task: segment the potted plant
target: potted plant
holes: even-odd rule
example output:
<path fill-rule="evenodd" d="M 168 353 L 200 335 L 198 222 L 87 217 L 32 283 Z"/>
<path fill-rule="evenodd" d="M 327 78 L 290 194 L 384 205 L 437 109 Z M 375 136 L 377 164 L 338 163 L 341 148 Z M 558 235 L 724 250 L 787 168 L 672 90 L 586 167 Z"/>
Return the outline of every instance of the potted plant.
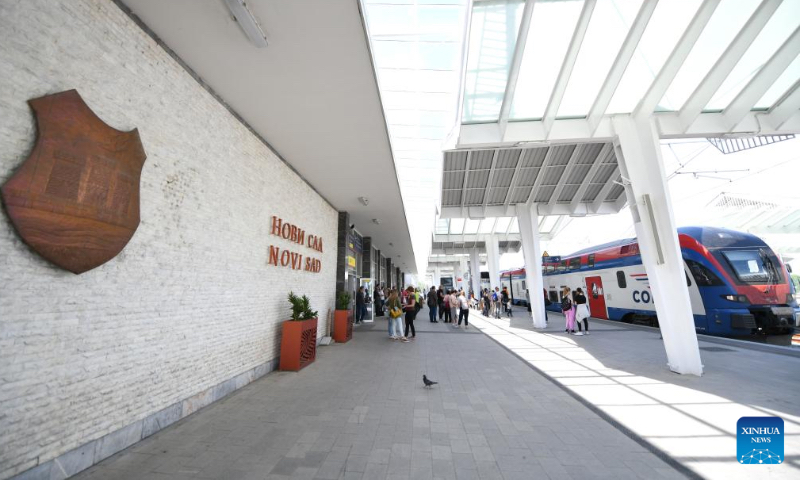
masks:
<path fill-rule="evenodd" d="M 280 358 L 280 370 L 298 371 L 314 361 L 316 352 L 317 323 L 317 312 L 311 310 L 309 298 L 305 295 L 300 297 L 290 292 L 288 297 L 292 310 L 292 319 L 284 322 L 282 332 Z"/>
<path fill-rule="evenodd" d="M 345 343 L 352 338 L 353 322 L 353 313 L 350 307 L 350 302 L 351 298 L 350 294 L 344 291 L 340 291 L 337 296 L 336 309 L 334 315 L 334 322 L 333 339 L 339 343 Z"/>

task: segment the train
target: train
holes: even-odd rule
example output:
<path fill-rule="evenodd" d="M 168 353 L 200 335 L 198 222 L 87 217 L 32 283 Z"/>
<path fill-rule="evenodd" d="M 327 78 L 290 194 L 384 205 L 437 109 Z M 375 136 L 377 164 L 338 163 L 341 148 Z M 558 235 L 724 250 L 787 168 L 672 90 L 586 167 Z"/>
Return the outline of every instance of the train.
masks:
<path fill-rule="evenodd" d="M 789 269 L 764 241 L 752 234 L 714 227 L 684 227 L 677 230 L 696 329 L 698 333 L 722 336 L 770 335 L 792 333 L 800 323 L 800 313 Z M 591 317 L 659 327 L 648 275 L 644 268 L 636 239 L 629 238 L 585 249 L 552 261 L 543 257 L 544 294 L 552 303 L 547 309 L 558 312 L 562 287 L 582 288 L 586 294 Z M 514 304 L 526 306 L 529 302 L 525 268 L 501 272 L 501 284 L 508 287 Z"/>

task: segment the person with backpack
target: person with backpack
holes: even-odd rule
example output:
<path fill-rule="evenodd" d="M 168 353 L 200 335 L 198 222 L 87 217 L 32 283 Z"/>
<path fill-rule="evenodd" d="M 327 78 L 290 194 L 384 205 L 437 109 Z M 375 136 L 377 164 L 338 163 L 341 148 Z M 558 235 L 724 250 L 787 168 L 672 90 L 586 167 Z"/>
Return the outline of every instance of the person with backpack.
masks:
<path fill-rule="evenodd" d="M 495 287 L 495 289 L 492 293 L 491 300 L 493 311 L 493 316 L 498 319 L 500 318 L 500 298 L 499 287 Z"/>
<path fill-rule="evenodd" d="M 489 291 L 490 289 L 484 288 L 482 292 L 482 315 L 488 318 L 491 304 L 491 302 Z"/>
<path fill-rule="evenodd" d="M 508 315 L 509 319 L 511 317 L 510 300 L 510 296 L 507 287 L 504 286 L 501 293 L 501 300 L 503 307 L 504 312 Z"/>
<path fill-rule="evenodd" d="M 409 286 L 407 289 L 406 303 L 404 307 L 405 313 L 405 339 L 414 339 L 416 335 L 415 336 L 414 320 L 419 309 L 415 294 L 413 287 Z M 409 338 L 409 330 L 411 334 Z"/>
<path fill-rule="evenodd" d="M 566 323 L 566 327 L 565 332 L 569 334 L 575 334 L 575 314 L 573 308 L 573 303 L 570 297 L 570 288 L 565 286 L 562 290 L 562 294 L 561 307 L 562 312 L 565 316 Z"/>

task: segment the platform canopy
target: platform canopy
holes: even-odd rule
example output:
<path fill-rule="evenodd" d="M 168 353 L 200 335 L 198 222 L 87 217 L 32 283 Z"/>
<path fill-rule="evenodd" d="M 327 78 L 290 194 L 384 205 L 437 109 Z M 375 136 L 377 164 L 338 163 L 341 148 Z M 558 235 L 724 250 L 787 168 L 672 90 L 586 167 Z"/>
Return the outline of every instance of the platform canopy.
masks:
<path fill-rule="evenodd" d="M 611 142 L 543 146 L 531 148 L 515 147 L 446 152 L 444 162 L 441 217 L 448 218 L 462 217 L 474 219 L 515 216 L 517 204 L 538 204 L 541 215 L 584 215 L 602 213 L 617 213 L 626 203 L 618 164 Z"/>
<path fill-rule="evenodd" d="M 520 146 L 520 142 L 562 142 L 614 138 L 611 118 L 617 114 L 653 118 L 661 138 L 695 136 L 712 137 L 733 134 L 750 135 L 800 131 L 800 2 L 789 0 L 695 0 L 673 1 L 641 0 L 476 0 L 473 5 L 464 78 L 460 129 L 450 145 L 459 149 L 483 146 Z"/>

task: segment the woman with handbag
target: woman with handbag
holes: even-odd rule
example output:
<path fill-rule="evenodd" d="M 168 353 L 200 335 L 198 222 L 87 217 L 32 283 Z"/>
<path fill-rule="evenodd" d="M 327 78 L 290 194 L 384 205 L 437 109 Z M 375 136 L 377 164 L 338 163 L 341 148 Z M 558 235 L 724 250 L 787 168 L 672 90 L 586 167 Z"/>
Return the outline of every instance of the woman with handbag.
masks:
<path fill-rule="evenodd" d="M 396 290 L 392 288 L 387 304 L 387 310 L 388 308 L 390 338 L 394 340 L 401 340 L 407 342 L 408 340 L 403 336 L 402 317 L 402 306 Z"/>

